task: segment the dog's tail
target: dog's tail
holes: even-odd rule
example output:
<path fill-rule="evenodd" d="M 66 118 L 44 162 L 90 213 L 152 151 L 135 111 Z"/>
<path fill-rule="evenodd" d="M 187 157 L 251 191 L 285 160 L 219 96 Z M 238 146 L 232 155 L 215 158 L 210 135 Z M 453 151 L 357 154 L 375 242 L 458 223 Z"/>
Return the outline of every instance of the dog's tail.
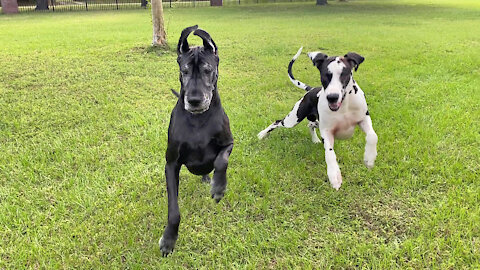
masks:
<path fill-rule="evenodd" d="M 290 62 L 288 66 L 288 74 L 289 78 L 294 85 L 298 87 L 307 91 L 311 90 L 313 88 L 295 79 L 292 73 L 292 67 L 294 63 L 301 53 L 303 48 L 302 46 L 295 55 Z"/>
<path fill-rule="evenodd" d="M 173 89 L 171 89 L 171 92 L 178 98 L 180 98 L 180 94 L 176 91 Z"/>

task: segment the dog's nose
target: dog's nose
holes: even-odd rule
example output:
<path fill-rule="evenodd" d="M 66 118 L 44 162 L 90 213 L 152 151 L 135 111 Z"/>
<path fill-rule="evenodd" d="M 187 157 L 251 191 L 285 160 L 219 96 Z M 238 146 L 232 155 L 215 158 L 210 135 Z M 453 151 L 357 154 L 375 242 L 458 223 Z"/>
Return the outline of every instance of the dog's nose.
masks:
<path fill-rule="evenodd" d="M 333 103 L 337 101 L 339 97 L 339 94 L 328 94 L 327 97 L 326 97 L 329 103 Z"/>
<path fill-rule="evenodd" d="M 202 98 L 198 96 L 194 96 L 192 97 L 188 97 L 187 100 L 189 104 L 195 107 L 196 106 L 200 105 L 202 101 Z"/>

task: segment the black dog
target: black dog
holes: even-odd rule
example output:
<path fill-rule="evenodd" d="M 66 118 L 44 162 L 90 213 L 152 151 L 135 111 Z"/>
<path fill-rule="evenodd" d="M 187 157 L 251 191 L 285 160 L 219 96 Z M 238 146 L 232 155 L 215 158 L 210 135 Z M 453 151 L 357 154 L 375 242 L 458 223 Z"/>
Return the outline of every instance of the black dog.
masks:
<path fill-rule="evenodd" d="M 222 107 L 217 89 L 218 69 L 219 59 L 216 45 L 208 33 L 200 29 L 196 25 L 182 30 L 177 49 L 178 56 L 177 60 L 180 70 L 181 90 L 179 94 L 172 90 L 178 97 L 177 103 L 172 112 L 168 132 L 168 145 L 166 153 L 166 163 L 165 170 L 168 198 L 168 224 L 159 243 L 162 255 L 166 256 L 173 251 L 178 235 L 180 216 L 178 201 L 179 172 L 182 165 L 186 166 L 191 173 L 203 176 L 202 181 L 210 181 L 208 174 L 214 169 L 213 179 L 211 183 L 211 195 L 218 203 L 224 195 L 226 187 L 226 173 L 229 157 L 233 147 L 233 138 L 229 125 L 229 120 Z M 186 39 L 192 31 L 203 40 L 203 47 L 190 47 Z"/>

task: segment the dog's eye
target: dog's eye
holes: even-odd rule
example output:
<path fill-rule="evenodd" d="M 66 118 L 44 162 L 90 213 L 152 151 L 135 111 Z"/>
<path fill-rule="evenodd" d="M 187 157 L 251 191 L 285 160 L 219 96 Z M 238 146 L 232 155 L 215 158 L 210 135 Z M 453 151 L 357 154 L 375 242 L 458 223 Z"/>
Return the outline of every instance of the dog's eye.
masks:
<path fill-rule="evenodd" d="M 181 70 L 181 73 L 184 75 L 188 75 L 189 73 L 189 72 L 186 68 L 185 70 Z"/>
<path fill-rule="evenodd" d="M 204 72 L 206 75 L 210 75 L 212 72 L 213 71 L 209 69 L 205 69 Z"/>

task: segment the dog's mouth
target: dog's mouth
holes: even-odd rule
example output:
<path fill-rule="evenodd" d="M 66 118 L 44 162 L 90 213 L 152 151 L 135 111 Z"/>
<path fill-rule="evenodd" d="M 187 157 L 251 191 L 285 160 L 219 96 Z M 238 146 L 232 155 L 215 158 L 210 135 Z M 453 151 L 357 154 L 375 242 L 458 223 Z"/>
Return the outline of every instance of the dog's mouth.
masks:
<path fill-rule="evenodd" d="M 333 103 L 329 103 L 328 105 L 331 111 L 335 111 L 339 110 L 340 107 L 342 103 L 341 101 L 339 102 Z"/>
<path fill-rule="evenodd" d="M 199 114 L 203 113 L 207 111 L 207 109 L 202 109 L 200 110 L 189 110 L 189 112 L 191 112 L 193 114 Z"/>
<path fill-rule="evenodd" d="M 185 108 L 187 111 L 193 114 L 200 114 L 205 112 L 209 109 L 209 105 L 202 106 L 198 106 L 194 107 L 190 105 L 186 105 Z"/>
<path fill-rule="evenodd" d="M 199 114 L 203 113 L 209 109 L 207 108 L 200 108 L 198 109 L 194 108 L 196 109 L 190 109 L 186 110 L 193 114 Z"/>

